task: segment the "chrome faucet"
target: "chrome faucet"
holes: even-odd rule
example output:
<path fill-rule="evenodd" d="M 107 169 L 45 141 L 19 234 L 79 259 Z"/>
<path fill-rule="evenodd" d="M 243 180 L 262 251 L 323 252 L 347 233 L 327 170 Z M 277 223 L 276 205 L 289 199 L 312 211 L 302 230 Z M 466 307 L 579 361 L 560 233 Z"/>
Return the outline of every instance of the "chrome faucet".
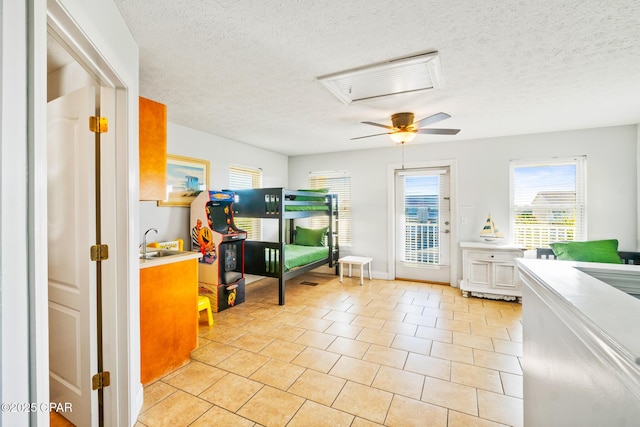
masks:
<path fill-rule="evenodd" d="M 153 228 L 149 228 L 144 234 L 143 242 L 142 244 L 142 248 L 143 258 L 146 258 L 147 254 L 147 235 L 150 231 L 154 231 L 157 235 L 158 232 L 157 229 Z"/>

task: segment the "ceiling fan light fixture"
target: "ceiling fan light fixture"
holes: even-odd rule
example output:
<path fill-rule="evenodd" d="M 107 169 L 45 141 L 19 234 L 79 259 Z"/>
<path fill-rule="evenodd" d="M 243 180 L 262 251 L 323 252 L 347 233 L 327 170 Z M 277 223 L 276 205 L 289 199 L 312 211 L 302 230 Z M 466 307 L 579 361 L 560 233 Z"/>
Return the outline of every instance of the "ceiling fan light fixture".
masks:
<path fill-rule="evenodd" d="M 382 133 L 352 138 L 350 140 L 355 140 L 377 136 L 385 135 L 389 135 L 394 142 L 403 144 L 414 139 L 416 134 L 447 135 L 456 135 L 461 129 L 423 128 L 419 127 L 433 124 L 451 117 L 448 113 L 440 112 L 416 121 L 414 119 L 414 114 L 409 112 L 395 113 L 391 117 L 392 121 L 392 125 L 383 124 L 367 121 L 361 123 L 386 129 L 392 131 Z"/>
<path fill-rule="evenodd" d="M 391 133 L 390 136 L 391 138 L 394 142 L 403 144 L 404 143 L 409 142 L 415 138 L 417 132 L 414 129 L 413 131 L 409 130 L 404 130 L 406 131 L 402 131 Z"/>

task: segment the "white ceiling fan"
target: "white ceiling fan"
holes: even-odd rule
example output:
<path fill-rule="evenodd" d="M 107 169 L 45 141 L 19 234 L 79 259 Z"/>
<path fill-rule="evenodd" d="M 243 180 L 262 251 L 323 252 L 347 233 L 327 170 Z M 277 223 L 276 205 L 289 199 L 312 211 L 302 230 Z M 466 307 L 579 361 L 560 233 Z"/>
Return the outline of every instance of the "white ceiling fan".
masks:
<path fill-rule="evenodd" d="M 442 112 L 414 121 L 414 114 L 409 112 L 395 113 L 391 116 L 392 126 L 366 121 L 361 123 L 384 128 L 390 131 L 383 133 L 351 138 L 351 140 L 355 140 L 382 135 L 389 135 L 394 142 L 403 144 L 412 140 L 418 134 L 427 134 L 456 135 L 461 129 L 425 128 L 420 128 L 420 126 L 425 126 L 436 123 L 451 117 L 450 115 Z"/>

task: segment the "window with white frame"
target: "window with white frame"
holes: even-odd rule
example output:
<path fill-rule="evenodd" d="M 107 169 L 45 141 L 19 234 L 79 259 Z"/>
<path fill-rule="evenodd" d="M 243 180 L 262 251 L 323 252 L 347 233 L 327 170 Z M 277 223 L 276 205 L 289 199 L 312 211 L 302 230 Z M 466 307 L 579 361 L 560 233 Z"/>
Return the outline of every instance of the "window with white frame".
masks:
<path fill-rule="evenodd" d="M 229 186 L 230 190 L 241 189 L 262 188 L 262 170 L 260 169 L 234 165 L 229 167 Z M 261 219 L 255 218 L 235 218 L 234 221 L 237 227 L 247 232 L 247 238 L 254 240 L 262 240 L 262 224 Z"/>
<path fill-rule="evenodd" d="M 510 169 L 511 181 L 511 224 L 514 243 L 530 249 L 549 247 L 549 243 L 560 241 L 586 240 L 586 156 L 568 158 L 530 161 L 512 161 Z"/>
<path fill-rule="evenodd" d="M 328 189 L 330 193 L 338 194 L 338 241 L 340 245 L 346 246 L 351 245 L 351 201 L 350 176 L 347 171 L 332 171 L 328 172 L 311 172 L 309 175 L 309 185 L 310 189 Z M 316 228 L 324 227 L 328 225 L 328 219 L 325 217 L 313 217 L 309 219 L 311 227 Z"/>

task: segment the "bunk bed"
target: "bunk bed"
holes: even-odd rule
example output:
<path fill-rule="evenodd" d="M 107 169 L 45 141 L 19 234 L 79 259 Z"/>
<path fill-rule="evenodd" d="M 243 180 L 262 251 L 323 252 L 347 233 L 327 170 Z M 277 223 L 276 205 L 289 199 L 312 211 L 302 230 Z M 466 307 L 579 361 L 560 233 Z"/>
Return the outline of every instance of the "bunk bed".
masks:
<path fill-rule="evenodd" d="M 278 241 L 269 241 L 245 240 L 245 259 L 244 272 L 248 274 L 279 278 L 279 305 L 285 305 L 285 281 L 324 265 L 338 269 L 339 250 L 338 239 L 338 195 L 316 190 L 290 190 L 282 188 L 260 188 L 259 189 L 233 190 L 237 196 L 233 206 L 234 218 L 250 218 L 273 219 L 278 221 Z M 295 226 L 294 220 L 324 215 L 329 220 L 325 229 L 311 229 Z"/>

